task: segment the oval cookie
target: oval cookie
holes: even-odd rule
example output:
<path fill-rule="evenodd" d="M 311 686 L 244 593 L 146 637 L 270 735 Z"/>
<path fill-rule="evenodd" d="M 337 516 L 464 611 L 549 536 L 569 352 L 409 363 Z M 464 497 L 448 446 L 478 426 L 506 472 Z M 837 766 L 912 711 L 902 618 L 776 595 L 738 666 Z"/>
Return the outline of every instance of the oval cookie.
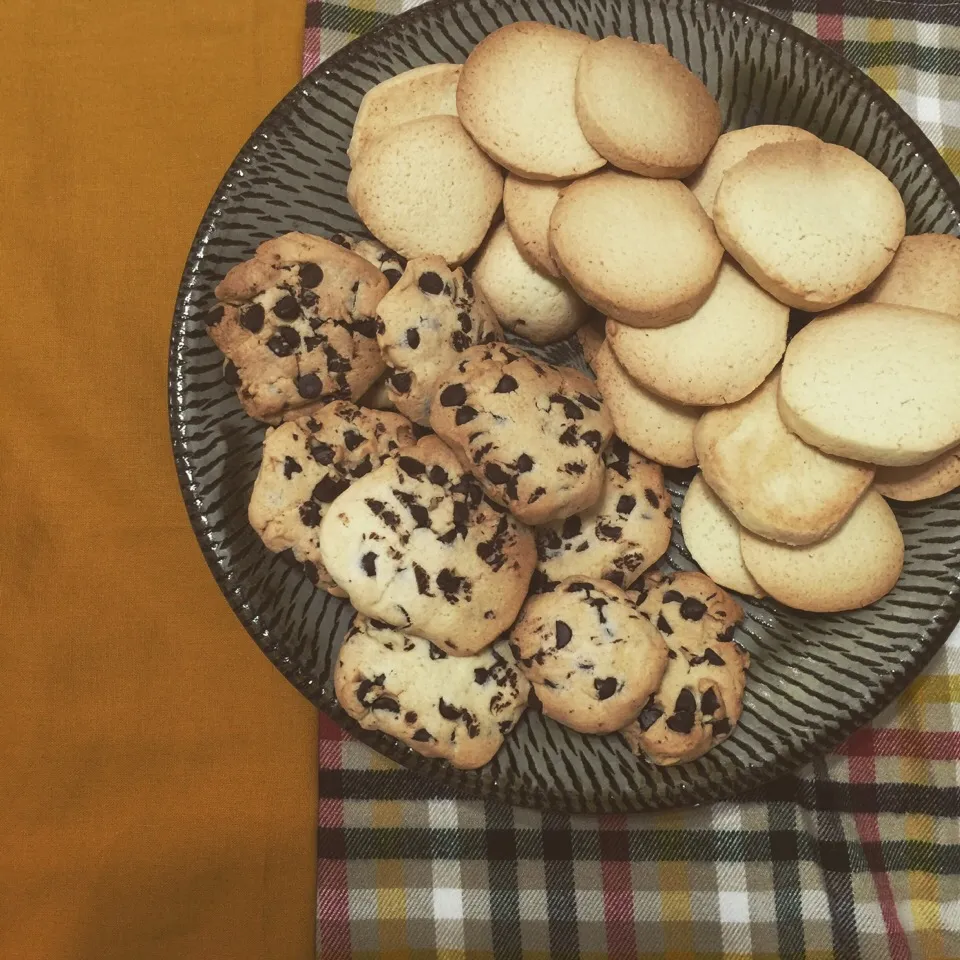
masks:
<path fill-rule="evenodd" d="M 840 612 L 865 607 L 887 594 L 897 582 L 903 565 L 904 543 L 894 514 L 881 495 L 871 489 L 840 527 L 827 539 L 814 545 L 793 547 L 765 540 L 745 530 L 741 533 L 741 547 L 746 567 L 771 597 L 796 609 L 819 613 Z"/>
<path fill-rule="evenodd" d="M 678 467 L 690 467 L 698 463 L 694 444 L 694 431 L 701 412 L 699 408 L 681 406 L 656 396 L 633 381 L 616 358 L 609 344 L 604 342 L 594 357 L 593 366 L 600 391 L 603 395 L 617 435 L 641 454 L 661 464 Z"/>
<path fill-rule="evenodd" d="M 389 129 L 409 120 L 435 115 L 456 115 L 456 93 L 461 69 L 460 65 L 444 63 L 426 65 L 406 71 L 375 86 L 364 95 L 359 107 L 347 153 L 351 162 L 355 163 L 363 149 Z"/>
<path fill-rule="evenodd" d="M 715 195 L 726 172 L 756 148 L 769 143 L 800 140 L 819 141 L 818 137 L 801 128 L 784 125 L 764 124 L 730 131 L 721 134 L 701 167 L 685 180 L 707 214 L 712 218 Z"/>
<path fill-rule="evenodd" d="M 680 515 L 680 522 L 684 541 L 692 559 L 712 579 L 720 585 L 754 597 L 764 597 L 764 591 L 749 572 L 744 564 L 740 543 L 741 526 L 734 516 L 710 488 L 700 473 L 691 482 L 685 495 Z"/>
<path fill-rule="evenodd" d="M 874 485 L 876 490 L 888 499 L 905 502 L 910 502 L 937 497 L 960 487 L 960 447 L 954 447 L 929 462 L 917 466 L 899 467 L 881 467 L 877 469 Z"/>
<path fill-rule="evenodd" d="M 811 322 L 793 338 L 785 354 L 780 389 L 780 411 L 788 427 L 808 442 L 827 452 L 885 466 L 906 466 L 924 463 L 960 442 L 960 322 L 944 314 L 884 304 L 862 304 L 843 308 Z"/>
<path fill-rule="evenodd" d="M 704 301 L 715 279 L 723 252 L 709 219 L 688 189 L 677 180 L 658 180 L 612 171 L 579 180 L 564 189 L 550 219 L 550 243 L 554 260 L 580 296 L 608 316 L 631 326 L 661 327 L 690 316 Z"/>
<path fill-rule="evenodd" d="M 580 56 L 593 41 L 581 34 L 539 22 L 518 22 L 498 29 L 475 46 L 463 67 L 457 93 L 457 108 L 461 120 L 470 134 L 489 155 L 512 172 L 533 179 L 550 180 L 581 176 L 604 165 L 605 161 L 588 143 L 578 123 L 574 103 L 575 79 Z"/>
<path fill-rule="evenodd" d="M 904 237 L 889 266 L 865 292 L 862 299 L 868 302 L 880 302 L 936 311 L 960 318 L 960 238 L 939 234 L 924 234 Z"/>
<path fill-rule="evenodd" d="M 440 255 L 450 265 L 460 264 L 480 247 L 502 198 L 503 177 L 499 169 L 477 146 L 454 116 L 431 116 L 406 122 L 387 131 L 364 150 L 352 168 L 347 187 L 348 199 L 367 228 L 382 242 L 406 258 L 430 254 Z"/>
<path fill-rule="evenodd" d="M 474 268 L 473 279 L 505 328 L 534 343 L 543 345 L 562 340 L 574 333 L 584 320 L 588 309 L 565 281 L 538 272 L 520 253 L 506 224 L 502 223 L 496 227 L 484 246 Z"/>
<path fill-rule="evenodd" d="M 795 436 L 782 421 L 778 408 L 778 373 L 774 373 L 755 393 L 736 404 L 707 411 L 699 421 L 695 435 L 696 451 L 705 480 L 746 528 L 762 536 L 785 543 L 804 544 L 822 540 L 843 521 L 873 479 L 873 467 L 829 456 Z"/>
<path fill-rule="evenodd" d="M 568 185 L 568 181 L 542 182 L 527 180 L 510 173 L 505 180 L 503 198 L 504 215 L 507 225 L 520 252 L 541 272 L 558 278 L 562 276 L 552 257 L 549 247 L 549 225 L 551 215 L 562 189 Z"/>
<path fill-rule="evenodd" d="M 607 337 L 622 366 L 637 382 L 663 397 L 687 405 L 714 406 L 736 402 L 753 391 L 778 363 L 786 347 L 789 308 L 758 286 L 727 258 L 722 264 L 715 284 L 704 304 L 689 318 L 663 328 L 643 329 L 608 321 Z"/>
<path fill-rule="evenodd" d="M 905 233 L 905 209 L 897 188 L 867 161 L 842 146 L 817 142 L 795 141 L 770 144 L 755 149 L 725 173 L 715 197 L 713 219 L 722 244 L 760 285 L 786 304 L 807 311 L 821 311 L 839 305 L 867 287 L 886 268 Z"/>
<path fill-rule="evenodd" d="M 576 77 L 576 112 L 582 130 L 593 147 L 611 163 L 620 168 L 650 177 L 684 177 L 691 173 L 704 159 L 720 133 L 721 123 L 719 107 L 701 80 L 659 44 L 647 44 L 616 36 L 608 36 L 586 48 L 581 56 Z"/>

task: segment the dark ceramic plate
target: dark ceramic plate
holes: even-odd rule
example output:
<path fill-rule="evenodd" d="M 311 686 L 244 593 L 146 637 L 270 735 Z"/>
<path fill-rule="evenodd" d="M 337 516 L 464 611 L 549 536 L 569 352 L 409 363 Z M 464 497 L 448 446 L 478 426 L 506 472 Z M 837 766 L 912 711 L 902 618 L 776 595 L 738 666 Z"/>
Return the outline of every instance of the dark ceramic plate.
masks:
<path fill-rule="evenodd" d="M 597 37 L 614 34 L 662 43 L 705 81 L 721 105 L 726 128 L 773 122 L 802 126 L 867 158 L 893 180 L 905 198 L 909 232 L 958 232 L 959 186 L 926 137 L 898 106 L 857 69 L 799 31 L 736 2 L 626 0 L 439 0 L 397 18 L 338 53 L 286 97 L 252 136 L 218 188 L 197 233 L 183 277 L 173 325 L 169 370 L 170 421 L 183 495 L 200 544 L 219 586 L 256 642 L 296 688 L 358 738 L 412 770 L 467 792 L 518 804 L 562 810 L 645 810 L 733 797 L 832 748 L 893 700 L 938 649 L 958 620 L 960 492 L 918 505 L 896 507 L 907 545 L 904 573 L 893 593 L 867 610 L 832 616 L 807 616 L 769 602 L 746 602 L 747 618 L 742 638 L 753 659 L 743 716 L 735 735 L 695 763 L 664 770 L 636 761 L 618 736 L 585 738 L 529 712 L 492 763 L 477 772 L 458 772 L 440 761 L 424 759 L 386 737 L 362 731 L 340 710 L 333 695 L 331 675 L 335 652 L 352 612 L 349 606 L 314 589 L 299 570 L 266 551 L 246 522 L 247 501 L 258 467 L 263 427 L 244 415 L 232 390 L 222 382 L 220 355 L 206 336 L 200 315 L 213 305 L 213 288 L 230 266 L 250 256 L 258 241 L 286 231 L 359 231 L 344 194 L 348 168 L 345 151 L 360 98 L 371 86 L 399 72 L 429 62 L 462 62 L 475 44 L 496 28 L 519 18 L 547 21 Z M 667 562 L 682 569 L 692 566 L 677 528 Z M 544 352 L 550 359 L 581 363 L 576 345 L 567 342 Z M 682 500 L 685 477 L 670 480 L 675 506 Z"/>

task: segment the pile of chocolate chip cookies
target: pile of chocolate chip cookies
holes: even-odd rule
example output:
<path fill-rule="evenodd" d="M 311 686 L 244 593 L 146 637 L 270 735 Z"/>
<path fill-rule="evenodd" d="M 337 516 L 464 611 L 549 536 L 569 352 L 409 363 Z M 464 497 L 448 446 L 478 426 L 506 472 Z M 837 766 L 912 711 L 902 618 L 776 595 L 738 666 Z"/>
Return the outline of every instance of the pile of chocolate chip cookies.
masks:
<path fill-rule="evenodd" d="M 348 599 L 358 613 L 339 653 L 334 677 L 337 699 L 362 726 L 394 736 L 419 752 L 467 769 L 488 763 L 530 702 L 555 720 L 585 734 L 620 734 L 637 754 L 661 765 L 693 760 L 730 735 L 740 716 L 749 658 L 734 637 L 744 612 L 724 588 L 819 613 L 863 608 L 889 592 L 901 573 L 905 544 L 887 499 L 919 500 L 960 487 L 960 239 L 937 235 L 905 237 L 905 210 L 897 188 L 860 156 L 797 128 L 766 125 L 721 134 L 720 110 L 701 81 L 662 47 L 611 36 L 600 40 L 532 21 L 503 27 L 481 42 L 462 65 L 438 64 L 410 70 L 369 90 L 360 106 L 350 146 L 349 200 L 373 239 L 291 233 L 267 242 L 222 280 L 207 325 L 246 413 L 269 424 L 249 518 L 269 550 L 289 551 L 315 586 Z M 654 572 L 670 541 L 672 522 L 662 467 L 698 468 L 679 516 L 686 547 L 703 572 Z M 596 378 L 545 362 L 534 349 L 575 335 Z"/>

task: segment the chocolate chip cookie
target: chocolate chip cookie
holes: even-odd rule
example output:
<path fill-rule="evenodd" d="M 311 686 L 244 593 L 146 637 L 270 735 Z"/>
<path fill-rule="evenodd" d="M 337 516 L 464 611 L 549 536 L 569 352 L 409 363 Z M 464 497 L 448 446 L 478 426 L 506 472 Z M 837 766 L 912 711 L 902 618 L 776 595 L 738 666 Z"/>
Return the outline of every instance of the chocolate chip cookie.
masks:
<path fill-rule="evenodd" d="M 302 563 L 311 582 L 336 596 L 346 596 L 328 575 L 321 554 L 318 535 L 320 523 L 331 503 L 355 480 L 368 474 L 396 450 L 414 443 L 412 428 L 408 420 L 400 415 L 359 408 L 349 401 L 335 401 L 312 415 L 285 423 L 267 433 L 260 470 L 252 492 L 248 513 L 250 522 L 268 548 L 275 552 L 291 550 L 295 559 Z"/>
<path fill-rule="evenodd" d="M 649 574 L 639 592 L 637 610 L 659 629 L 669 649 L 669 662 L 658 689 L 642 708 L 636 722 L 622 731 L 633 751 L 662 766 L 692 761 L 729 736 L 740 717 L 749 656 L 734 639 L 736 626 L 744 616 L 740 607 L 728 594 L 701 573 L 679 572 L 667 575 Z"/>
<path fill-rule="evenodd" d="M 491 308 L 461 268 L 449 268 L 439 256 L 423 256 L 409 261 L 400 282 L 381 301 L 378 308 L 377 338 L 389 370 L 388 389 L 390 398 L 398 410 L 420 425 L 428 426 L 431 403 L 437 382 L 457 361 L 466 350 L 475 345 L 504 339 L 502 330 Z"/>
<path fill-rule="evenodd" d="M 570 576 L 591 577 L 608 580 L 621 587 L 630 587 L 646 569 L 663 556 L 669 546 L 672 526 L 672 515 L 670 498 L 665 488 L 662 468 L 634 451 L 618 437 L 614 437 L 604 453 L 605 473 L 602 493 L 596 503 L 584 511 L 539 527 L 536 531 L 538 567 L 534 580 L 538 589 L 545 589 Z"/>
<path fill-rule="evenodd" d="M 336 695 L 343 709 L 365 729 L 381 731 L 398 739 L 424 756 L 444 758 L 457 768 L 475 769 L 490 761 L 525 710 L 530 685 L 512 662 L 509 650 L 502 643 L 469 657 L 451 657 L 421 637 L 394 629 L 386 623 L 357 615 L 340 649 L 334 675 Z"/>
<path fill-rule="evenodd" d="M 615 732 L 634 719 L 659 685 L 667 662 L 667 645 L 657 628 L 636 609 L 634 596 L 607 581 L 573 577 L 562 582 L 554 592 L 529 599 L 510 635 L 511 650 L 543 705 L 544 714 L 580 732 L 597 734 Z"/>
<path fill-rule="evenodd" d="M 513 621 L 523 603 L 536 561 L 533 533 L 505 510 L 484 496 L 480 483 L 460 466 L 454 453 L 433 435 L 387 459 L 380 468 L 354 482 L 323 517 L 318 543 L 329 573 L 359 612 L 424 637 L 459 657 L 474 654 L 491 644 Z"/>
<path fill-rule="evenodd" d="M 593 382 L 575 370 L 550 366 L 513 347 L 502 344 L 472 347 L 438 384 L 431 412 L 430 425 L 453 449 L 463 464 L 478 477 L 488 496 L 527 523 L 536 524 L 570 516 L 592 505 L 600 495 L 604 476 L 603 453 L 613 433 L 612 421 Z"/>
<path fill-rule="evenodd" d="M 406 266 L 406 259 L 388 248 L 376 240 L 368 238 L 359 238 L 341 233 L 335 233 L 330 236 L 330 241 L 355 253 L 375 266 L 385 275 L 391 288 L 395 286 L 400 279 Z"/>
<path fill-rule="evenodd" d="M 375 309 L 390 285 L 385 275 L 365 259 L 325 239 L 301 233 L 292 233 L 261 243 L 253 259 L 233 267 L 215 290 L 219 304 L 206 315 L 207 332 L 227 358 L 225 377 L 235 388 L 248 415 L 270 423 L 278 423 L 293 412 L 313 410 L 334 399 L 358 399 L 384 369 L 376 339 Z"/>

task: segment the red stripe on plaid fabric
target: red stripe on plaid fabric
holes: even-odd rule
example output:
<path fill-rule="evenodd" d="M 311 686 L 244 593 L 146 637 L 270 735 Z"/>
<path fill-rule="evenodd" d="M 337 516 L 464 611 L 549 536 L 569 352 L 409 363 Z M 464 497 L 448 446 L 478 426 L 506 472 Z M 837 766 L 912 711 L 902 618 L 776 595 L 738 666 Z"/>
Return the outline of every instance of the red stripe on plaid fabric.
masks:
<path fill-rule="evenodd" d="M 628 822 L 626 816 L 614 815 L 600 815 L 599 820 L 602 889 L 608 956 L 612 960 L 633 960 L 637 955 L 630 861 Z"/>
<path fill-rule="evenodd" d="M 322 27 L 311 25 L 309 15 L 307 18 L 308 24 L 305 29 L 302 62 L 302 75 L 305 76 L 317 67 L 321 60 Z M 307 5 L 318 2 L 316 0 L 308 0 Z"/>
<path fill-rule="evenodd" d="M 883 858 L 878 818 L 874 812 L 855 812 L 854 821 L 873 880 L 888 939 L 889 955 L 892 960 L 911 960 L 911 952 L 908 940 L 899 918 L 887 868 Z M 850 756 L 848 762 L 849 776 L 852 783 L 876 783 L 876 769 L 874 756 Z"/>
<path fill-rule="evenodd" d="M 317 955 L 330 959 L 351 957 L 350 918 L 346 851 L 344 844 L 344 807 L 342 794 L 337 797 L 321 796 L 318 809 L 318 827 L 327 839 L 318 847 L 316 929 Z M 342 746 L 348 735 L 329 718 L 320 713 L 319 720 L 318 741 L 320 778 L 343 767 Z M 332 836 L 338 841 L 332 844 L 328 838 Z"/>
<path fill-rule="evenodd" d="M 906 756 L 935 761 L 960 761 L 960 731 L 941 732 L 891 729 L 876 729 L 869 727 L 859 730 L 835 751 L 848 756 Z"/>
<path fill-rule="evenodd" d="M 817 13 L 817 35 L 819 39 L 828 42 L 841 42 L 844 38 L 843 15 Z"/>

